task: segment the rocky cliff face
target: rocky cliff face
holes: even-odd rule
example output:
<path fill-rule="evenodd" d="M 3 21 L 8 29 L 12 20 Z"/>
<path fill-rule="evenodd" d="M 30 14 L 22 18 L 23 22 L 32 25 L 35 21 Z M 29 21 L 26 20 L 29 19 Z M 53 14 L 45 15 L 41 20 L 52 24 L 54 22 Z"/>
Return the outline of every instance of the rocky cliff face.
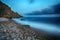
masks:
<path fill-rule="evenodd" d="M 21 18 L 22 16 L 17 13 L 12 11 L 10 7 L 0 1 L 0 17 L 11 18 Z"/>
<path fill-rule="evenodd" d="M 0 40 L 60 40 L 60 37 L 53 36 L 50 34 L 46 32 L 41 30 L 37 31 L 33 28 L 32 29 L 29 25 L 25 25 L 19 24 L 18 23 L 11 19 L 8 18 L 20 17 L 21 17 L 21 16 L 17 14 L 12 11 L 11 10 L 9 7 L 1 2 L 0 3 Z"/>

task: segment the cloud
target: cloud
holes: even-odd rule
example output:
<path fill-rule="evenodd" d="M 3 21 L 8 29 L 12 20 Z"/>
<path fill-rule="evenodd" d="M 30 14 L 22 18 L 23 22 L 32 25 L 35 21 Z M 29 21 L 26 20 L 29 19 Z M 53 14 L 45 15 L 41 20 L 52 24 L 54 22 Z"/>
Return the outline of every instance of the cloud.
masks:
<path fill-rule="evenodd" d="M 40 11 L 36 11 L 29 13 L 26 14 L 28 15 L 47 15 L 51 14 L 49 15 L 54 14 L 60 14 L 60 3 L 57 4 L 52 6 L 52 7 L 44 9 Z"/>

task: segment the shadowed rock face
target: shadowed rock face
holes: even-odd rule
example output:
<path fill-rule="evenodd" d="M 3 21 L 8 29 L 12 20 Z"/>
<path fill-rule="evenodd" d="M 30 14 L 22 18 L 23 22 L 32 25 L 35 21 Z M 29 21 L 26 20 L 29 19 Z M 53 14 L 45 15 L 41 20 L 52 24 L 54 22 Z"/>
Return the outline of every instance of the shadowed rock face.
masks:
<path fill-rule="evenodd" d="M 0 1 L 0 17 L 11 18 L 19 18 L 23 16 L 21 16 L 17 13 L 12 11 L 10 7 L 9 7 L 5 4 Z"/>

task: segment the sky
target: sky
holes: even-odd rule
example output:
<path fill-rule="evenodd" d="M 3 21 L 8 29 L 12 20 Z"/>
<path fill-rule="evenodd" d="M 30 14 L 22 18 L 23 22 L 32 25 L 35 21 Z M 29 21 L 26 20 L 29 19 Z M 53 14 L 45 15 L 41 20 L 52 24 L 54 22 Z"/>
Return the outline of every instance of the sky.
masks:
<path fill-rule="evenodd" d="M 12 10 L 19 13 L 19 14 L 24 15 L 31 12 L 36 11 L 41 11 L 43 9 L 51 7 L 51 6 L 60 2 L 60 0 L 1 0 L 10 7 L 11 7 Z"/>

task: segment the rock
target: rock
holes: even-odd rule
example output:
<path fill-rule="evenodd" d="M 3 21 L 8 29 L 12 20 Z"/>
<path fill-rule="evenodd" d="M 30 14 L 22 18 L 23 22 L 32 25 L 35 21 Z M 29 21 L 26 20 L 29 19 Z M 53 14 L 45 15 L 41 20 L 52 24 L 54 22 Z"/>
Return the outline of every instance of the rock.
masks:
<path fill-rule="evenodd" d="M 28 25 L 21 25 L 24 27 L 29 29 L 31 27 Z"/>
<path fill-rule="evenodd" d="M 8 21 L 10 19 L 4 18 L 0 18 L 0 22 L 3 21 Z"/>

